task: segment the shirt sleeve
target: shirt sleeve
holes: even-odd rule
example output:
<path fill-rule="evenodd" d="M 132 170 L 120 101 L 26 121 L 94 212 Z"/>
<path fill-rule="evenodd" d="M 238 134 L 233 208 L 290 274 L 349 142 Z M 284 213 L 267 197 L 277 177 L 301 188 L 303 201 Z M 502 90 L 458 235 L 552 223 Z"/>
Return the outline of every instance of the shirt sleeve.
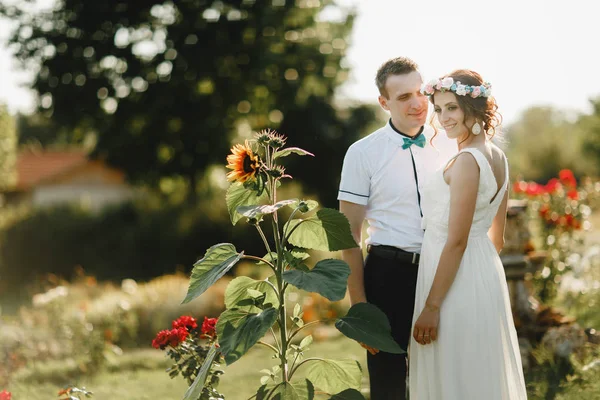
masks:
<path fill-rule="evenodd" d="M 370 173 L 368 167 L 367 161 L 363 152 L 355 146 L 351 146 L 346 153 L 343 164 L 340 185 L 338 195 L 338 200 L 342 200 L 361 205 L 367 205 L 369 199 L 370 189 Z"/>

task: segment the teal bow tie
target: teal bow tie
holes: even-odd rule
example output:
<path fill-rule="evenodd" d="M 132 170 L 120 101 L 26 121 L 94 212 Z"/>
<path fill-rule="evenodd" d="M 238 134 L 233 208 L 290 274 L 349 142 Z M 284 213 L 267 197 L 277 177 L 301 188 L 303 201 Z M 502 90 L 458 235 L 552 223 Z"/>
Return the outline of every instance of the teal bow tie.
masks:
<path fill-rule="evenodd" d="M 409 148 L 413 144 L 422 148 L 424 147 L 426 143 L 426 139 L 424 135 L 423 134 L 419 134 L 416 138 L 412 139 L 413 138 L 403 138 L 404 144 L 403 142 L 402 148 L 405 149 Z"/>

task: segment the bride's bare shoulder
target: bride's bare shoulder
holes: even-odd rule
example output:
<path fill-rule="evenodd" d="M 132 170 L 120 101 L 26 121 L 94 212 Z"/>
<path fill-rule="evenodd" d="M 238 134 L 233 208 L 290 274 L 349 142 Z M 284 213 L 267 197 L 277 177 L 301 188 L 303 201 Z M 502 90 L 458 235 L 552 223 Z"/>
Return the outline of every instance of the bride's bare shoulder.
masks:
<path fill-rule="evenodd" d="M 504 168 L 506 157 L 505 153 L 496 145 L 492 143 L 489 143 L 488 147 L 491 153 L 491 160 L 492 164 L 494 167 L 494 169 L 499 168 Z"/>

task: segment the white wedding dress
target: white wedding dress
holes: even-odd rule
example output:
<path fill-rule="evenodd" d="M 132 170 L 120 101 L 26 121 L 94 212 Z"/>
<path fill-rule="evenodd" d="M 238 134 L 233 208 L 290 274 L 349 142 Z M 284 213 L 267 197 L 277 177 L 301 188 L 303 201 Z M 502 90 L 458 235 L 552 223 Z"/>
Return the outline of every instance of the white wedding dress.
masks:
<path fill-rule="evenodd" d="M 420 345 L 411 337 L 409 361 L 410 400 L 519 400 L 527 398 L 517 336 L 512 315 L 505 273 L 496 249 L 487 235 L 508 186 L 508 164 L 506 164 L 505 181 L 500 190 L 487 158 L 479 150 L 469 148 L 457 153 L 470 152 L 475 158 L 481 171 L 475 211 L 467 246 L 455 279 L 440 309 L 440 321 L 437 341 L 427 345 Z M 424 188 L 422 201 L 424 237 L 418 275 L 413 323 L 413 327 L 426 302 L 447 237 L 450 202 L 450 189 L 443 177 L 443 167 L 432 176 Z"/>

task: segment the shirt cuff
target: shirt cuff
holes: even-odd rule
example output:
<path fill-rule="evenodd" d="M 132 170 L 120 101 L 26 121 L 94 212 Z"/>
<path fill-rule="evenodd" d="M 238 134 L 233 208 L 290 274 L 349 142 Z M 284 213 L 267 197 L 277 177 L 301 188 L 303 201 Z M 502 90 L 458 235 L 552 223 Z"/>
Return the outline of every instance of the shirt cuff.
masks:
<path fill-rule="evenodd" d="M 338 200 L 350 202 L 356 204 L 363 205 L 367 205 L 368 203 L 369 198 L 367 195 L 363 195 L 356 193 L 351 192 L 342 190 L 338 190 Z"/>

